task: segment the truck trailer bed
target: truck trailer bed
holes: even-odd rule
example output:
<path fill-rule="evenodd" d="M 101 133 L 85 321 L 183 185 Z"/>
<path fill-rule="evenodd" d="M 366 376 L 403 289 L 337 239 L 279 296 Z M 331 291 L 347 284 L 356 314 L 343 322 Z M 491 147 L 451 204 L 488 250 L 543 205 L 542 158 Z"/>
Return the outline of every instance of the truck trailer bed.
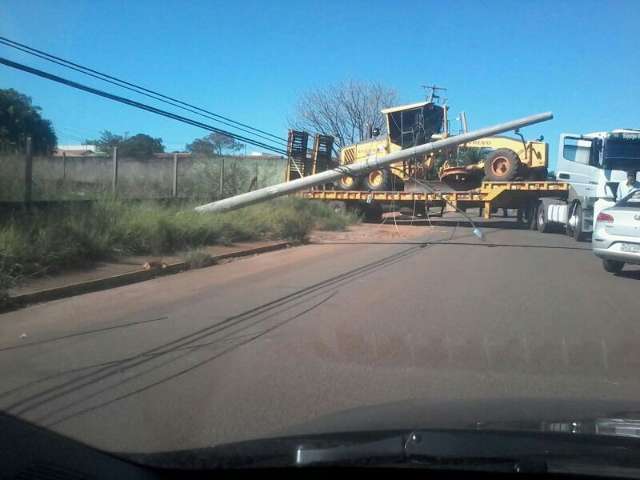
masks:
<path fill-rule="evenodd" d="M 472 208 L 482 208 L 484 218 L 489 218 L 492 211 L 498 208 L 516 209 L 523 210 L 535 208 L 540 198 L 551 197 L 565 199 L 569 190 L 569 184 L 563 182 L 547 181 L 517 181 L 515 182 L 483 182 L 479 188 L 467 191 L 434 191 L 430 192 L 402 191 L 353 191 L 329 190 L 320 188 L 302 192 L 301 197 L 310 199 L 326 201 L 340 201 L 350 203 L 381 204 L 395 203 L 399 206 L 411 205 L 417 202 L 428 207 L 449 204 L 461 209 Z"/>

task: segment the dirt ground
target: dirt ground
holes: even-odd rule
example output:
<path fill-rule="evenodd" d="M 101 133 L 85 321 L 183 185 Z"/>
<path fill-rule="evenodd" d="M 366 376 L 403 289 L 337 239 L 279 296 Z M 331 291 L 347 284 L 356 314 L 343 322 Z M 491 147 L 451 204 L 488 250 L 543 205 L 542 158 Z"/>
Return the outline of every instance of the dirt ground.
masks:
<path fill-rule="evenodd" d="M 404 219 L 400 221 L 398 216 L 395 223 L 393 214 L 386 214 L 382 223 L 377 224 L 369 223 L 364 223 L 351 226 L 345 231 L 340 232 L 330 231 L 314 231 L 310 237 L 310 243 L 343 242 L 365 242 L 382 243 L 414 239 L 429 232 L 446 231 L 441 227 L 433 227 L 424 224 L 424 221 L 413 223 Z"/>

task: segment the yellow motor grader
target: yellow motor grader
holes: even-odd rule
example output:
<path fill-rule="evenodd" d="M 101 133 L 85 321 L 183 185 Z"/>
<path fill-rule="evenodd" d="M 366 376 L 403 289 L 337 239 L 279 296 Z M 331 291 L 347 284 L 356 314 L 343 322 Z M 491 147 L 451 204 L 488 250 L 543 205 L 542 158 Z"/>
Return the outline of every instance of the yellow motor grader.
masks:
<path fill-rule="evenodd" d="M 343 176 L 335 185 L 337 189 L 378 191 L 393 190 L 414 190 L 419 187 L 412 180 L 430 178 L 429 172 L 433 173 L 437 164 L 442 164 L 436 172 L 440 182 L 455 190 L 465 190 L 479 187 L 483 180 L 499 181 L 546 179 L 548 160 L 548 144 L 541 141 L 527 141 L 517 132 L 520 138 L 501 136 L 488 137 L 464 144 L 451 151 L 442 151 L 435 154 L 425 155 L 396 163 L 385 169 L 371 171 L 365 176 Z M 384 137 L 374 130 L 372 139 L 345 147 L 340 152 L 339 163 L 348 172 L 348 165 L 363 161 L 370 156 L 383 155 L 440 139 L 449 137 L 447 113 L 448 107 L 426 101 L 381 110 L 386 120 L 387 133 Z M 461 159 L 472 150 L 477 161 L 465 165 Z"/>

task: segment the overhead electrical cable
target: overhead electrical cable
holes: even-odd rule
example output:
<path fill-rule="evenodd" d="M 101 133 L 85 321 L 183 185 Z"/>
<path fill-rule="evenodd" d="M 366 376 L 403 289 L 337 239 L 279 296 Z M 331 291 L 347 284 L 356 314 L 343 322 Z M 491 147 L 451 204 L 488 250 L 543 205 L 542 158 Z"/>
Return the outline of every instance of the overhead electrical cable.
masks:
<path fill-rule="evenodd" d="M 95 70 L 23 44 L 16 42 L 0 35 L 0 44 L 7 46 L 67 68 L 120 87 L 171 105 L 176 107 L 215 121 L 230 127 L 258 137 L 269 142 L 276 142 L 286 146 L 287 141 L 273 134 L 221 115 L 147 88 Z"/>
<path fill-rule="evenodd" d="M 242 142 L 284 155 L 287 154 L 286 150 L 263 143 L 254 139 L 242 136 L 192 119 L 133 100 L 98 89 L 84 85 L 32 67 L 0 57 L 0 64 L 19 70 L 74 88 L 99 96 L 160 115 L 214 132 L 228 136 Z"/>

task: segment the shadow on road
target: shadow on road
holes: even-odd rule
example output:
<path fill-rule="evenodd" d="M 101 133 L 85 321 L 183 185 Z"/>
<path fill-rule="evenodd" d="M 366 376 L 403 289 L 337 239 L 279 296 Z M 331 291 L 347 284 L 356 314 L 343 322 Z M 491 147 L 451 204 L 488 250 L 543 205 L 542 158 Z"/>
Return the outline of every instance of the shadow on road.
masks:
<path fill-rule="evenodd" d="M 640 269 L 636 269 L 638 270 L 624 270 L 615 276 L 619 277 L 640 280 Z"/>
<path fill-rule="evenodd" d="M 529 230 L 526 224 L 512 220 L 482 219 L 473 219 L 473 225 L 469 220 L 462 217 L 458 219 L 451 218 L 445 219 L 438 217 L 434 218 L 432 217 L 429 219 L 423 218 L 413 219 L 413 220 L 404 218 L 400 219 L 396 219 L 396 223 L 400 226 L 407 227 L 407 226 L 418 227 L 432 226 L 441 227 L 449 227 L 472 228 L 476 226 L 484 228 L 490 228 L 510 230 Z M 386 219 L 383 223 L 389 225 L 394 223 L 393 219 Z"/>
<path fill-rule="evenodd" d="M 128 328 L 140 325 L 159 321 L 169 319 L 165 316 L 162 317 L 146 320 L 125 323 L 103 328 L 83 331 L 73 333 L 57 337 L 15 345 L 0 348 L 0 352 L 30 347 L 63 340 L 75 337 L 94 334 L 101 333 L 123 328 Z"/>
<path fill-rule="evenodd" d="M 469 246 L 491 248 L 499 247 L 520 248 L 553 249 L 587 251 L 591 252 L 591 248 L 586 247 L 561 246 L 526 244 L 511 244 L 484 242 L 480 243 L 449 241 L 426 241 L 422 242 L 416 241 L 385 241 L 377 242 L 355 241 L 329 241 L 327 242 L 312 242 L 313 245 L 425 245 L 423 246 L 436 245 Z"/>
<path fill-rule="evenodd" d="M 183 336 L 123 359 L 78 368 L 32 382 L 2 393 L 0 397 L 5 398 L 36 384 L 45 383 L 47 379 L 65 378 L 72 373 L 80 375 L 18 399 L 7 405 L 1 408 L 15 415 L 29 414 L 57 401 L 63 404 L 41 414 L 38 423 L 53 425 L 132 396 L 159 385 L 205 365 L 214 360 L 305 314 L 329 300 L 344 285 L 401 261 L 417 253 L 428 245 L 418 244 L 304 288 Z M 196 349 L 210 346 L 217 343 L 228 343 L 231 336 L 242 339 L 196 363 L 172 373 L 158 380 L 95 405 L 88 406 L 60 417 L 58 416 L 95 397 L 169 365 L 190 354 Z M 310 307 L 253 335 L 242 335 L 249 329 L 319 296 L 325 297 Z M 165 361 L 142 370 L 140 368 L 161 357 L 168 356 L 176 352 L 182 352 L 179 356 L 169 358 Z M 96 391 L 92 387 L 103 382 L 107 386 Z M 81 335 L 89 332 L 79 332 L 66 337 Z M 225 336 L 216 338 L 220 333 Z"/>

